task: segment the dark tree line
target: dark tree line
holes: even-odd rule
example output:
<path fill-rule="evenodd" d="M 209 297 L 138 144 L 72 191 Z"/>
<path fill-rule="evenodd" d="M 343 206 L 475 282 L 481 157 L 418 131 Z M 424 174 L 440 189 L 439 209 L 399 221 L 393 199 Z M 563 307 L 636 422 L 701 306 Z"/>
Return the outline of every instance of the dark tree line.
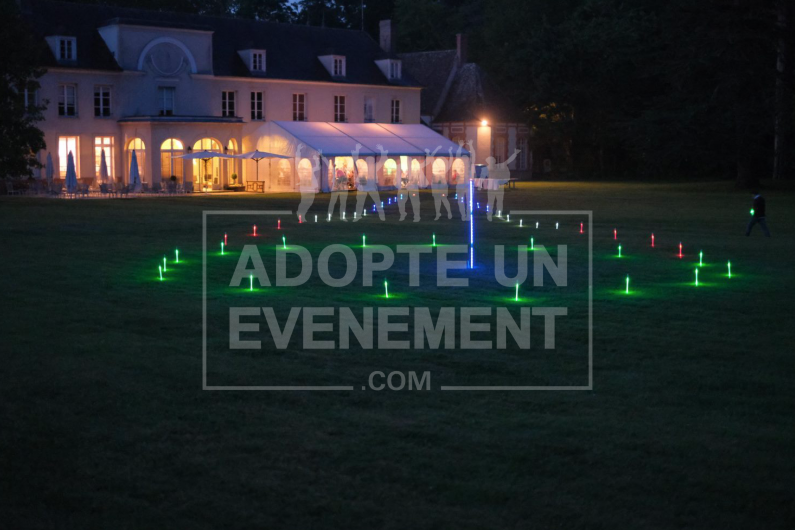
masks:
<path fill-rule="evenodd" d="M 365 30 L 377 39 L 379 20 L 391 18 L 398 24 L 398 45 L 402 52 L 451 48 L 458 31 L 469 35 L 469 57 L 488 70 L 518 108 L 517 119 L 533 126 L 535 159 L 551 158 L 559 170 L 572 178 L 734 178 L 740 186 L 755 187 L 763 177 L 792 178 L 795 174 L 795 36 L 792 0 L 555 0 L 259 0 L 86 0 L 130 6 Z"/>

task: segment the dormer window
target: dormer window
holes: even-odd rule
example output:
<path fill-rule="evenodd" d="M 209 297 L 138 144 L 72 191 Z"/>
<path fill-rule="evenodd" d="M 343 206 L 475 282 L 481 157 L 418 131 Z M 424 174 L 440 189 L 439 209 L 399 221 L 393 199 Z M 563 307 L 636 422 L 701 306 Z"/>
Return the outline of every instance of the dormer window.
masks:
<path fill-rule="evenodd" d="M 251 51 L 251 62 L 250 67 L 251 71 L 256 72 L 261 72 L 265 71 L 265 51 Z"/>
<path fill-rule="evenodd" d="M 389 63 L 389 79 L 395 80 L 401 78 L 401 62 L 397 60 L 391 60 Z"/>
<path fill-rule="evenodd" d="M 346 62 L 344 56 L 333 56 L 333 77 L 344 77 L 346 74 Z"/>
<path fill-rule="evenodd" d="M 58 61 L 76 61 L 76 38 L 72 37 L 58 37 Z"/>

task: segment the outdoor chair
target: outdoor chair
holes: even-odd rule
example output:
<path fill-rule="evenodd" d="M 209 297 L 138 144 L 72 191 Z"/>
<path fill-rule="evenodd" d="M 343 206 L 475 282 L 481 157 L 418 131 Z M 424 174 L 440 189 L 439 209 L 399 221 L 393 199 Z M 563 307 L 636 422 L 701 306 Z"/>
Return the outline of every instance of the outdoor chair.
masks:
<path fill-rule="evenodd" d="M 162 193 L 162 188 L 160 183 L 153 183 L 151 189 L 151 193 L 156 194 Z"/>
<path fill-rule="evenodd" d="M 130 187 L 125 185 L 119 191 L 119 196 L 120 194 L 123 198 L 125 196 L 129 197 L 130 189 Z"/>

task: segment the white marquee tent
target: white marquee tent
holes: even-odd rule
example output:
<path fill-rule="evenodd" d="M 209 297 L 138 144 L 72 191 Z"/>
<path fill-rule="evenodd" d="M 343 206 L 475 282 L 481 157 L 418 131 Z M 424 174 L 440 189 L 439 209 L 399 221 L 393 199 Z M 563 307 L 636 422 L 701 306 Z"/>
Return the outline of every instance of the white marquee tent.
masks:
<path fill-rule="evenodd" d="M 382 189 L 392 189 L 404 187 L 410 183 L 424 188 L 433 183 L 458 184 L 470 171 L 470 152 L 425 126 L 417 124 L 343 123 L 274 121 L 261 126 L 253 136 L 260 139 L 251 148 L 287 155 L 291 158 L 272 162 L 268 174 L 260 176 L 262 180 L 269 179 L 267 189 L 275 191 L 289 191 L 311 187 L 318 191 L 330 191 L 346 188 L 367 189 L 375 185 Z"/>

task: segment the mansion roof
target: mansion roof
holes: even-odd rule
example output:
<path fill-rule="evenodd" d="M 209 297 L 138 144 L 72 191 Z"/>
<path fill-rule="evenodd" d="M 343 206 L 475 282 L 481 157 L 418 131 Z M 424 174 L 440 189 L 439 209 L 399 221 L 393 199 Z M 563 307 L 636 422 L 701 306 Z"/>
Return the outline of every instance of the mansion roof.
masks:
<path fill-rule="evenodd" d="M 55 35 L 76 37 L 78 50 L 76 62 L 67 65 L 58 62 L 49 47 L 43 45 L 44 66 L 110 71 L 122 71 L 98 29 L 112 24 L 158 28 L 212 32 L 212 74 L 216 76 L 328 82 L 373 85 L 419 87 L 417 81 L 404 68 L 400 79 L 388 79 L 375 61 L 392 58 L 397 59 L 397 55 L 385 53 L 367 33 L 361 31 L 326 28 L 216 16 L 208 16 L 90 4 L 83 4 L 46 0 L 22 0 L 22 12 L 34 33 L 41 37 L 43 44 L 45 37 Z M 252 73 L 238 53 L 242 50 L 267 50 L 267 67 L 265 72 Z M 345 77 L 333 77 L 317 57 L 332 55 L 344 55 L 347 64 Z"/>

